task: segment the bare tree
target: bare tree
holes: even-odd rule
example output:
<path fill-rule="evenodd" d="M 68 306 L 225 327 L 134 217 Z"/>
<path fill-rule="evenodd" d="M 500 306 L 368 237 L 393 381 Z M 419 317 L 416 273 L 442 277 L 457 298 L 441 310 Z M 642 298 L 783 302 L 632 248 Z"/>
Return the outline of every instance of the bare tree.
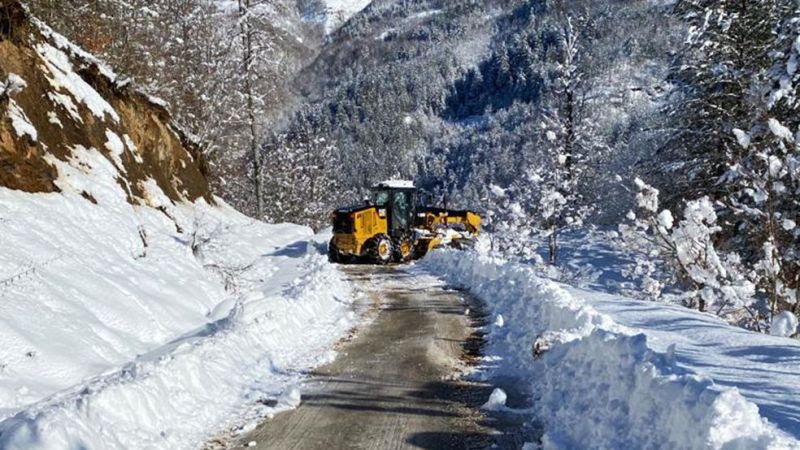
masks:
<path fill-rule="evenodd" d="M 242 74 L 244 81 L 244 91 L 248 133 L 248 148 L 253 158 L 253 185 L 256 202 L 256 217 L 261 220 L 264 216 L 264 208 L 261 154 L 259 147 L 257 125 L 256 110 L 254 96 L 254 47 L 255 25 L 253 21 L 252 0 L 239 0 L 239 21 L 242 44 Z"/>

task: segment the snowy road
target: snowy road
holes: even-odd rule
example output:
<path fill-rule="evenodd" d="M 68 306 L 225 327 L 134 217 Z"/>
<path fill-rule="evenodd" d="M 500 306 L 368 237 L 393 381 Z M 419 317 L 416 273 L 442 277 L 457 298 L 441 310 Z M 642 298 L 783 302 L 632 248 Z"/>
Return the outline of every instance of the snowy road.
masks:
<path fill-rule="evenodd" d="M 302 403 L 296 410 L 279 415 L 263 423 L 249 435 L 242 437 L 237 445 L 245 447 L 255 442 L 257 449 L 392 449 L 407 448 L 444 449 L 487 448 L 495 444 L 503 448 L 520 448 L 524 440 L 518 426 L 521 418 L 484 415 L 478 408 L 489 396 L 492 388 L 486 384 L 461 381 L 458 376 L 476 350 L 476 305 L 461 292 L 450 290 L 438 279 L 428 276 L 408 273 L 401 269 L 358 266 L 342 268 L 350 277 L 366 291 L 374 306 L 373 318 L 351 341 L 343 344 L 339 357 L 331 364 L 317 369 L 304 386 Z"/>

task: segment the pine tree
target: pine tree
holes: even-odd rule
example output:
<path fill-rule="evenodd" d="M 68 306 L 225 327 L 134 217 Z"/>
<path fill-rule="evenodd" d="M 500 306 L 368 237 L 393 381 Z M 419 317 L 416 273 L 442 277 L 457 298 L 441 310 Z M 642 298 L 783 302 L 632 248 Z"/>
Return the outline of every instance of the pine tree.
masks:
<path fill-rule="evenodd" d="M 765 105 L 759 110 L 759 114 L 747 130 L 734 130 L 745 157 L 739 163 L 731 164 L 725 180 L 733 189 L 727 203 L 734 212 L 737 219 L 737 232 L 732 241 L 750 252 L 745 254 L 755 265 L 761 287 L 767 295 L 768 303 L 766 313 L 769 319 L 783 310 L 791 308 L 794 313 L 800 312 L 798 289 L 800 285 L 800 259 L 797 254 L 800 243 L 800 231 L 796 226 L 800 212 L 798 197 L 800 193 L 800 154 L 798 150 L 797 132 L 800 126 L 797 116 L 797 39 L 800 34 L 795 17 L 800 17 L 791 1 L 773 3 L 773 29 L 776 37 L 772 52 L 774 64 L 765 84 L 767 92 Z"/>
<path fill-rule="evenodd" d="M 753 119 L 761 94 L 759 87 L 763 82 L 770 64 L 769 53 L 772 42 L 772 0 L 743 1 L 739 0 L 682 0 L 675 9 L 689 27 L 689 33 L 670 76 L 673 86 L 672 101 L 665 110 L 672 123 L 672 136 L 665 149 L 666 159 L 665 170 L 674 181 L 679 176 L 681 185 L 666 202 L 671 205 L 679 198 L 696 197 L 713 190 L 717 180 L 726 171 L 728 166 L 741 160 L 744 154 L 735 137 L 733 129 L 746 129 Z M 718 185 L 712 196 L 717 198 L 724 193 L 724 186 Z"/>

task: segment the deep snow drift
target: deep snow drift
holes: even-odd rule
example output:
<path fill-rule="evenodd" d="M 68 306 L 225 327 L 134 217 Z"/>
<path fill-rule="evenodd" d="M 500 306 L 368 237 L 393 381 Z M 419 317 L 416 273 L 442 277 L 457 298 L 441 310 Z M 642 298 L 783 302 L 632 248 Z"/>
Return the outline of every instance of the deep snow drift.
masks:
<path fill-rule="evenodd" d="M 31 194 L 0 188 L 0 323 L 0 449 L 55 448 L 194 448 L 237 418 L 244 408 L 264 398 L 275 398 L 297 381 L 298 372 L 331 359 L 331 345 L 352 325 L 351 290 L 321 253 L 310 229 L 292 225 L 267 225 L 255 222 L 224 206 L 212 207 L 200 200 L 195 204 L 173 204 L 164 200 L 164 212 L 148 207 L 130 205 L 113 176 L 111 163 L 96 151 L 85 150 L 74 165 L 59 163 L 61 194 Z M 149 187 L 154 198 L 165 198 L 155 185 Z M 89 202 L 79 193 L 88 191 L 98 203 Z M 91 176 L 75 173 L 80 168 L 91 172 Z M 274 412 L 262 407 L 262 414 Z"/>
<path fill-rule="evenodd" d="M 531 380 L 536 397 L 532 408 L 545 425 L 544 447 L 551 449 L 586 448 L 755 449 L 800 448 L 800 406 L 796 393 L 800 377 L 795 369 L 800 351 L 800 344 L 790 339 L 755 334 L 729 325 L 715 317 L 678 307 L 639 301 L 573 288 L 537 277 L 531 266 L 514 264 L 473 253 L 435 251 L 419 266 L 471 291 L 486 302 L 490 315 L 488 354 L 502 359 L 491 369 L 506 374 L 513 372 Z"/>

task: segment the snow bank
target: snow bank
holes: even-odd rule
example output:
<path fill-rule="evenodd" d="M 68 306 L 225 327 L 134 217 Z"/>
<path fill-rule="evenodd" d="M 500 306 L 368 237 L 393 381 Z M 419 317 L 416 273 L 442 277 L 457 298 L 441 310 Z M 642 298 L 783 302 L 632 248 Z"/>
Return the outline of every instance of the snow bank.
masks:
<path fill-rule="evenodd" d="M 602 312 L 594 306 L 591 292 L 574 290 L 535 275 L 532 267 L 510 263 L 472 253 L 437 251 L 428 256 L 420 267 L 443 276 L 450 282 L 468 289 L 487 302 L 489 316 L 504 316 L 503 326 L 490 326 L 488 353 L 503 358 L 498 370 L 515 373 L 531 380 L 537 398 L 532 406 L 545 425 L 544 447 L 550 449 L 589 448 L 670 448 L 759 449 L 798 448 L 800 442 L 762 417 L 756 404 L 744 397 L 735 387 L 718 386 L 711 378 L 701 376 L 676 355 L 676 344 L 683 345 L 685 330 L 659 334 L 655 343 L 646 326 L 634 327 L 619 323 L 613 314 Z M 726 330 L 729 338 L 739 340 L 735 329 L 720 323 L 714 318 L 683 309 L 667 308 L 673 318 L 699 322 L 698 316 Z M 643 307 L 658 310 L 662 305 L 637 301 Z M 750 381 L 758 380 L 762 373 L 753 372 Z M 707 354 L 716 351 L 711 347 L 703 349 Z M 784 401 L 790 402 L 793 395 L 787 394 Z M 713 364 L 713 356 L 704 362 Z"/>
<path fill-rule="evenodd" d="M 276 409 L 291 409 L 300 403 L 300 395 L 296 388 L 286 388 L 297 383 L 300 371 L 331 360 L 330 348 L 338 337 L 351 326 L 346 305 L 346 286 L 321 255 L 305 258 L 297 272 L 305 277 L 296 283 L 281 286 L 291 292 L 287 295 L 277 290 L 263 289 L 236 299 L 228 314 L 137 358 L 133 361 L 28 407 L 0 424 L 0 449 L 22 449 L 195 448 L 241 414 L 242 410 L 256 401 L 279 397 Z"/>
<path fill-rule="evenodd" d="M 1 449 L 197 448 L 207 439 L 231 425 L 230 421 L 259 400 L 280 398 L 277 408 L 295 407 L 301 396 L 292 389 L 302 371 L 330 360 L 333 344 L 353 323 L 350 286 L 319 252 L 317 238 L 309 228 L 292 225 L 268 225 L 250 220 L 224 205 L 211 207 L 203 201 L 173 204 L 154 182 L 141 183 L 150 206 L 130 204 L 113 163 L 95 149 L 75 148 L 69 161 L 49 159 L 58 168 L 60 193 L 32 194 L 0 188 L 0 436 Z"/>

